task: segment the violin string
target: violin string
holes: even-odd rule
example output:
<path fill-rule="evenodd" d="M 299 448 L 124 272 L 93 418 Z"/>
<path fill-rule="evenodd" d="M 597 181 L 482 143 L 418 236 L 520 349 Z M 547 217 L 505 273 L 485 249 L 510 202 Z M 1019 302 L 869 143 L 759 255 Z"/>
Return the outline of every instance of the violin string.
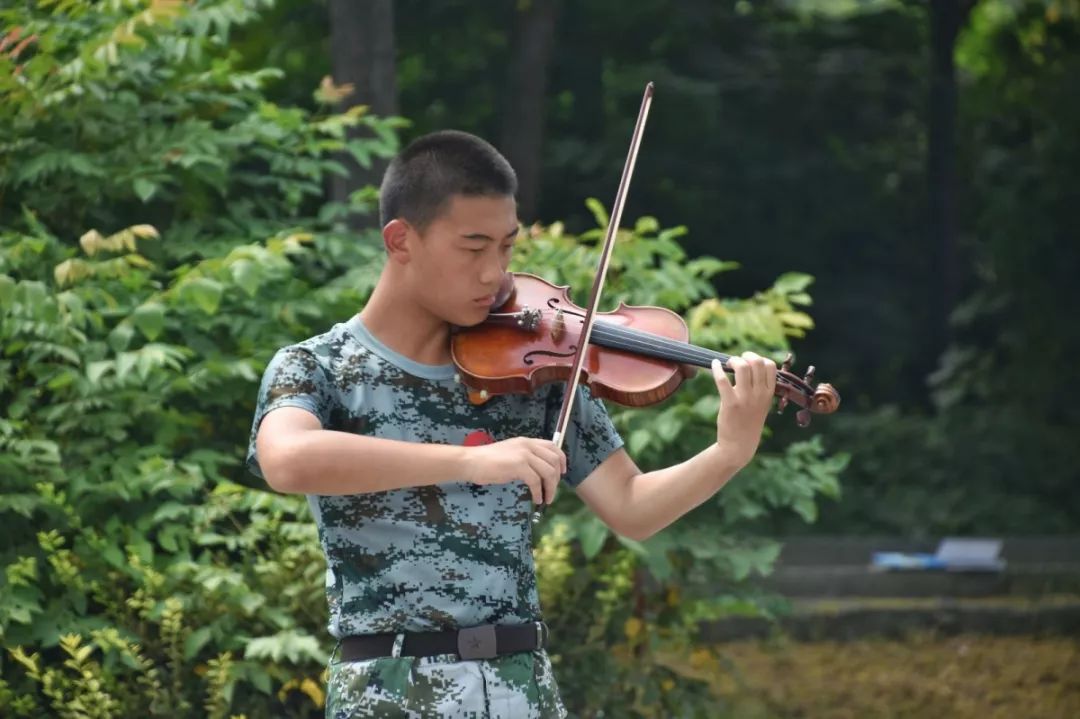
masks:
<path fill-rule="evenodd" d="M 684 360 L 688 362 L 704 362 L 707 367 L 714 359 L 726 364 L 731 357 L 725 354 L 702 348 L 672 339 L 649 334 L 638 330 L 632 330 L 616 325 L 606 325 L 599 331 L 607 338 L 627 343 L 627 349 L 639 349 L 664 350 L 666 354 L 662 356 L 671 360 Z"/>
<path fill-rule="evenodd" d="M 724 363 L 729 360 L 730 356 L 683 342 L 651 333 L 622 326 L 598 320 L 597 325 L 610 339 L 625 340 L 635 343 L 637 347 L 646 347 L 667 350 L 685 355 L 689 353 L 698 355 L 698 359 L 710 362 L 714 357 Z"/>
<path fill-rule="evenodd" d="M 658 335 L 598 320 L 594 325 L 594 333 L 599 340 L 605 339 L 620 344 L 611 348 L 629 351 L 674 361 L 681 361 L 706 367 L 710 365 L 713 358 L 720 359 L 726 370 L 731 371 L 727 364 L 731 356 Z M 813 394 L 813 388 L 798 378 L 777 374 L 777 383 L 789 387 L 805 394 Z"/>
<path fill-rule="evenodd" d="M 598 321 L 594 323 L 593 333 L 596 339 L 614 341 L 623 345 L 614 349 L 624 349 L 628 351 L 643 350 L 642 354 L 651 354 L 660 358 L 696 364 L 700 363 L 706 367 L 710 365 L 713 358 L 718 359 L 730 370 L 726 365 L 731 356 L 654 334 L 619 326 L 612 323 Z M 804 387 L 778 373 L 777 383 L 805 392 L 814 391 L 808 385 Z"/>

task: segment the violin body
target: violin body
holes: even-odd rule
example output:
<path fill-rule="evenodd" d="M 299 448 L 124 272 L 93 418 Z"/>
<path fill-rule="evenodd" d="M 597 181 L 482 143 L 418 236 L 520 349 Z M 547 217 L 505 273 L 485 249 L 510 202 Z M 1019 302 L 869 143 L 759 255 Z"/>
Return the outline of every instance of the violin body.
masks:
<path fill-rule="evenodd" d="M 565 286 L 556 286 L 532 274 L 514 273 L 513 289 L 507 300 L 480 325 L 458 329 L 451 339 L 451 353 L 464 384 L 473 391 L 475 402 L 496 394 L 530 393 L 546 383 L 569 380 L 586 311 L 573 303 Z M 588 386 L 593 395 L 627 406 L 647 406 L 664 400 L 678 389 L 685 377 L 684 369 L 676 362 L 598 345 L 595 329 L 583 366 L 581 382 Z M 687 326 L 679 315 L 665 308 L 630 306 L 621 303 L 614 311 L 595 314 L 595 322 L 638 330 L 685 343 L 689 335 Z M 540 311 L 536 327 L 528 328 L 519 323 L 522 312 Z"/>
<path fill-rule="evenodd" d="M 512 288 L 502 293 L 507 298 L 477 326 L 457 328 L 451 338 L 451 355 L 463 383 L 470 389 L 470 399 L 478 404 L 497 394 L 531 393 L 546 383 L 569 380 L 587 312 L 572 302 L 566 286 L 556 286 L 532 274 L 514 273 Z M 676 312 L 658 307 L 620 305 L 612 312 L 596 313 L 579 380 L 590 388 L 593 395 L 626 406 L 642 407 L 658 403 L 673 394 L 687 377 L 687 365 L 709 368 L 716 359 L 730 372 L 727 355 L 688 343 L 688 326 Z M 777 371 L 776 393 L 781 413 L 790 401 L 801 407 L 796 419 L 801 426 L 809 425 L 811 413 L 831 413 L 839 407 L 840 396 L 829 383 L 813 385 L 814 367 L 810 367 L 804 379 L 791 373 L 791 355 Z"/>

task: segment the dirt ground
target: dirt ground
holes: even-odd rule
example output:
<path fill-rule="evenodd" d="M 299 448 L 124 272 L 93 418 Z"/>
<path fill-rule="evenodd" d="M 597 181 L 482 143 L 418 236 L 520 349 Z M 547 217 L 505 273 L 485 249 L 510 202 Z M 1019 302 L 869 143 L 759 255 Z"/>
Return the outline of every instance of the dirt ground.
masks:
<path fill-rule="evenodd" d="M 715 690 L 731 704 L 737 717 L 749 719 L 797 718 L 864 719 L 887 718 L 1014 719 L 1080 719 L 1080 638 L 1051 638 L 968 636 L 942 637 L 925 634 L 910 637 L 907 641 L 883 640 L 799 643 L 783 640 L 733 642 L 716 647 L 733 671 L 716 682 Z"/>

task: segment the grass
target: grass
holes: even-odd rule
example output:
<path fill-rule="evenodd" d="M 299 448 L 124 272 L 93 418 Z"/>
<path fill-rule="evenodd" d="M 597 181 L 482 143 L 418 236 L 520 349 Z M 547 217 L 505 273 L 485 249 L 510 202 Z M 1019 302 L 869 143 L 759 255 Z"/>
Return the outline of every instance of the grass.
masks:
<path fill-rule="evenodd" d="M 799 718 L 872 719 L 878 718 L 1025 719 L 1066 719 L 1080 716 L 1080 639 L 979 636 L 941 637 L 925 633 L 910 636 L 906 641 L 875 639 L 846 642 L 827 641 L 798 643 L 780 639 L 724 643 L 716 648 L 732 669 L 714 682 L 714 690 L 735 708 L 734 716 L 749 719 Z"/>

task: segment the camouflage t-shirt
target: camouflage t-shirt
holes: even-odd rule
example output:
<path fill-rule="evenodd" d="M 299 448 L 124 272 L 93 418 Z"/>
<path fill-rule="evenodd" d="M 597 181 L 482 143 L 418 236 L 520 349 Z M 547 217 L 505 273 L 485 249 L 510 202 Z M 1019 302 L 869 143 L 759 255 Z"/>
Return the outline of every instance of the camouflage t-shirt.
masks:
<path fill-rule="evenodd" d="M 328 565 L 326 587 L 330 611 L 329 630 L 336 637 L 361 634 L 452 629 L 477 625 L 526 623 L 541 618 L 531 548 L 531 499 L 526 485 L 518 481 L 494 486 L 456 482 L 371 493 L 336 496 L 308 495 Z M 457 381 L 454 365 L 421 365 L 389 349 L 369 333 L 357 315 L 326 333 L 280 350 L 265 369 L 248 450 L 248 468 L 262 478 L 255 451 L 255 437 L 262 418 L 273 409 L 289 406 L 302 408 L 317 416 L 325 429 L 411 442 L 477 445 L 519 436 L 551 438 L 564 394 L 562 384 L 547 385 L 532 395 L 500 395 L 479 406 L 468 402 L 466 387 Z M 563 480 L 575 487 L 623 443 L 600 402 L 581 387 L 564 444 L 569 469 Z"/>

